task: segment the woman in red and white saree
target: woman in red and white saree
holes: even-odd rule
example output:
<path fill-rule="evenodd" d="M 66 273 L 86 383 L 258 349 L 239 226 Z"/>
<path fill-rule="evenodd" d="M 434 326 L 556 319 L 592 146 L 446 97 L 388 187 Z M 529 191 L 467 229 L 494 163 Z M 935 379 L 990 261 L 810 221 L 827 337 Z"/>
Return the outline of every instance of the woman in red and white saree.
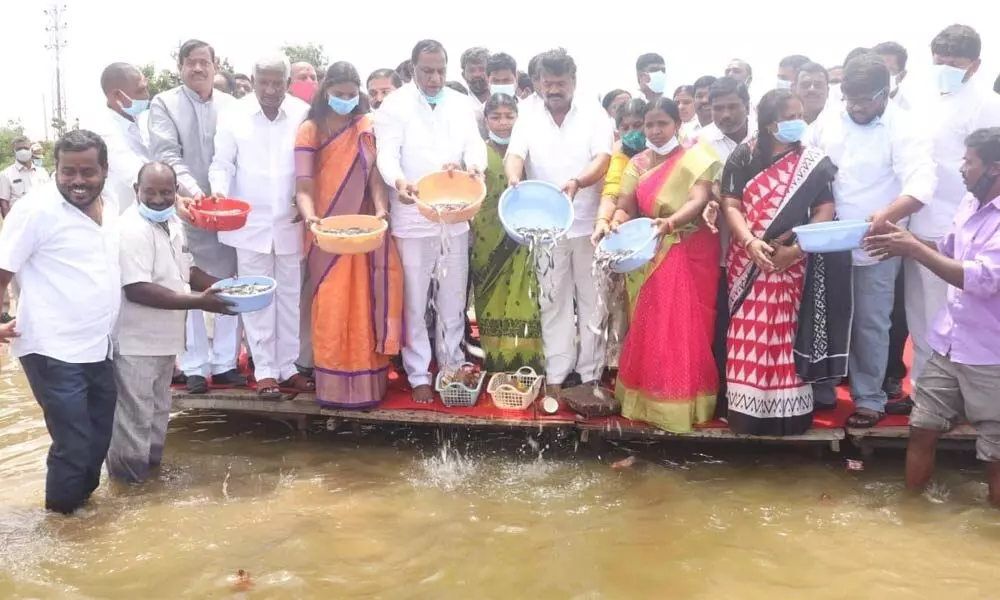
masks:
<path fill-rule="evenodd" d="M 727 391 L 729 427 L 736 433 L 758 435 L 798 435 L 812 425 L 813 401 L 811 382 L 843 377 L 846 373 L 851 309 L 850 253 L 805 255 L 795 240 L 792 228 L 808 222 L 830 221 L 835 217 L 831 184 L 837 171 L 830 159 L 817 149 L 802 147 L 799 142 L 805 129 L 802 102 L 788 90 L 775 90 L 764 96 L 759 106 L 757 137 L 734 150 L 725 167 L 720 187 L 726 219 L 734 235 L 727 255 L 730 321 L 727 346 Z"/>

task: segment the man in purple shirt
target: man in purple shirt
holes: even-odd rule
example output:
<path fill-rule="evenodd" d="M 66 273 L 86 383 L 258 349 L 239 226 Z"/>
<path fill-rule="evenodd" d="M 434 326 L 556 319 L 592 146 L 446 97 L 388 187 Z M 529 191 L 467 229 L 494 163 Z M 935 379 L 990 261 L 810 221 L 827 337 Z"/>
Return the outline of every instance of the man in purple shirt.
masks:
<path fill-rule="evenodd" d="M 902 256 L 914 259 L 949 284 L 947 303 L 937 315 L 928 338 L 933 354 L 916 383 L 906 466 L 906 487 L 920 492 L 930 481 L 934 467 L 936 443 L 940 436 L 965 420 L 977 429 L 977 457 L 987 463 L 990 503 L 1000 508 L 1000 127 L 976 130 L 965 140 L 966 151 L 961 172 L 968 192 L 963 200 L 950 230 L 935 248 L 918 240 L 908 232 L 896 227 L 893 232 L 867 238 L 866 248 L 881 259 Z"/>

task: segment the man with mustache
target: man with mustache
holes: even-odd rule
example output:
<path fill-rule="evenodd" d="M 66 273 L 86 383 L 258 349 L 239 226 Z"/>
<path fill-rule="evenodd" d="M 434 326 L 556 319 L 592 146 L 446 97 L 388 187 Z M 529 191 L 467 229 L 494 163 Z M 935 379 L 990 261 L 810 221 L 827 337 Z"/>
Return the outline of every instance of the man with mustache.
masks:
<path fill-rule="evenodd" d="M 391 93 L 402 87 L 403 82 L 398 73 L 388 68 L 374 70 L 368 77 L 366 84 L 367 91 L 370 103 L 373 109 L 378 109 L 387 96 Z"/>
<path fill-rule="evenodd" d="M 809 62 L 802 65 L 794 76 L 794 91 L 802 100 L 804 111 L 804 120 L 810 124 L 814 122 L 826 107 L 829 97 L 829 76 L 827 71 L 823 66 L 816 63 Z"/>
<path fill-rule="evenodd" d="M 524 179 L 543 180 L 556 185 L 574 202 L 575 218 L 566 238 L 558 241 L 553 251 L 553 267 L 540 275 L 545 293 L 540 296 L 541 319 L 547 389 L 549 394 L 558 398 L 564 382 L 574 369 L 584 384 L 597 385 L 603 366 L 599 359 L 605 355 L 603 340 L 590 329 L 597 310 L 597 291 L 590 271 L 595 251 L 590 239 L 595 225 L 605 173 L 609 165 L 614 136 L 612 124 L 599 102 L 575 97 L 576 81 L 576 62 L 562 48 L 543 53 L 537 62 L 539 86 L 543 100 L 524 104 L 512 132 L 505 161 L 505 171 L 510 185 L 515 186 Z M 574 303 L 578 311 L 578 318 L 574 324 Z"/>
<path fill-rule="evenodd" d="M 469 99 L 476 118 L 481 137 L 485 140 L 489 136 L 485 121 L 484 107 L 491 94 L 487 71 L 487 67 L 490 55 L 488 49 L 481 47 L 474 47 L 464 51 L 460 58 L 463 78 L 469 88 Z"/>
<path fill-rule="evenodd" d="M 152 159 L 172 166 L 176 171 L 181 195 L 198 201 L 212 194 L 208 173 L 215 150 L 214 141 L 218 115 L 236 102 L 231 95 L 213 92 L 213 79 L 217 69 L 215 52 L 211 45 L 201 40 L 189 40 L 181 46 L 178 58 L 182 84 L 159 94 L 151 101 L 149 122 L 150 150 Z M 202 311 L 190 311 L 188 315 L 186 352 L 179 357 L 179 365 L 187 379 L 188 393 L 205 393 L 208 389 L 208 377 L 216 385 L 246 385 L 246 379 L 236 368 L 239 339 L 239 317 L 214 314 L 214 333 L 211 344 Z M 234 276 L 237 271 L 236 249 L 220 244 L 217 233 L 185 224 L 185 231 L 190 251 L 198 267 L 213 277 L 224 278 Z"/>
<path fill-rule="evenodd" d="M 6 287 L 16 273 L 23 289 L 12 353 L 19 358 L 34 395 L 43 410 L 52 443 L 47 460 L 45 508 L 68 515 L 83 505 L 99 485 L 102 465 L 110 443 L 117 395 L 112 364 L 112 337 L 118 318 L 122 298 L 119 258 L 118 208 L 113 198 L 101 196 L 108 172 L 108 151 L 101 137 L 87 130 L 73 130 L 55 142 L 56 182 L 35 189 L 12 209 L 0 233 L 0 286 Z"/>

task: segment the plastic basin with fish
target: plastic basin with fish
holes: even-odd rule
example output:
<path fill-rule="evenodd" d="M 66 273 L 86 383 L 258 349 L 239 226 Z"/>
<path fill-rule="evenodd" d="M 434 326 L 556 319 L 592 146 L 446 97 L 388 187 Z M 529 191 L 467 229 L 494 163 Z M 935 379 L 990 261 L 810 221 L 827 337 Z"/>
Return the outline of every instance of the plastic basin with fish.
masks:
<path fill-rule="evenodd" d="M 251 207 L 247 202 L 229 198 L 217 199 L 213 197 L 207 197 L 198 202 L 197 206 L 192 206 L 190 210 L 195 226 L 199 228 L 211 231 L 231 231 L 241 229 L 246 223 Z"/>
<path fill-rule="evenodd" d="M 522 181 L 517 187 L 510 187 L 500 196 L 498 209 L 502 225 L 509 236 L 519 244 L 526 245 L 527 241 L 517 233 L 517 229 L 526 227 L 558 230 L 558 236 L 564 235 L 573 224 L 574 212 L 572 201 L 556 186 L 548 182 L 536 180 Z"/>
<path fill-rule="evenodd" d="M 485 182 L 480 177 L 473 177 L 466 171 L 437 171 L 424 176 L 417 183 L 418 197 L 416 205 L 420 214 L 432 222 L 459 223 L 471 220 L 478 213 L 486 194 Z M 433 205 L 446 203 L 467 204 L 462 209 L 439 212 Z"/>
<path fill-rule="evenodd" d="M 265 276 L 243 276 L 221 280 L 211 287 L 223 290 L 218 293 L 218 297 L 234 303 L 229 309 L 235 313 L 241 313 L 252 312 L 264 309 L 272 303 L 276 287 L 276 281 L 272 278 Z M 269 285 L 269 289 L 250 295 L 234 295 L 226 293 L 224 289 L 247 284 Z"/>
<path fill-rule="evenodd" d="M 384 220 L 371 215 L 339 215 L 324 218 L 317 224 L 311 225 L 310 230 L 314 234 L 315 242 L 322 250 L 331 254 L 343 255 L 362 254 L 374 251 L 382 246 L 388 225 Z M 358 228 L 371 230 L 371 233 L 355 235 L 342 235 L 330 233 L 323 233 L 322 229 L 332 230 Z"/>
<path fill-rule="evenodd" d="M 846 220 L 809 224 L 793 228 L 793 232 L 796 234 L 799 245 L 804 252 L 822 253 L 848 251 L 860 248 L 864 237 L 870 229 L 870 222 L 859 220 Z"/>
<path fill-rule="evenodd" d="M 643 266 L 653 259 L 658 248 L 657 231 L 654 226 L 653 220 L 648 218 L 637 218 L 626 222 L 619 226 L 617 231 L 611 233 L 601 240 L 598 246 L 598 251 L 613 253 L 620 251 L 630 251 L 627 256 L 611 264 L 612 270 L 617 273 L 628 273 Z"/>

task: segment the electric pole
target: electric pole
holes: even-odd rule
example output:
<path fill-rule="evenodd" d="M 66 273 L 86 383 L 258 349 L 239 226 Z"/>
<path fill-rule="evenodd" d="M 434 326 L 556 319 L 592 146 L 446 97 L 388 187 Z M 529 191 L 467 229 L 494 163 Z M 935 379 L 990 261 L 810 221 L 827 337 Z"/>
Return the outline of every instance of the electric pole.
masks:
<path fill-rule="evenodd" d="M 55 64 L 55 76 L 56 96 L 54 104 L 55 116 L 52 121 L 52 126 L 56 131 L 57 135 L 61 136 L 66 131 L 66 106 L 64 94 L 62 87 L 61 64 L 61 51 L 66 45 L 63 35 L 66 25 L 63 20 L 66 5 L 53 4 L 43 12 L 49 18 L 49 23 L 45 30 L 49 33 L 49 42 L 45 48 L 54 52 Z"/>

